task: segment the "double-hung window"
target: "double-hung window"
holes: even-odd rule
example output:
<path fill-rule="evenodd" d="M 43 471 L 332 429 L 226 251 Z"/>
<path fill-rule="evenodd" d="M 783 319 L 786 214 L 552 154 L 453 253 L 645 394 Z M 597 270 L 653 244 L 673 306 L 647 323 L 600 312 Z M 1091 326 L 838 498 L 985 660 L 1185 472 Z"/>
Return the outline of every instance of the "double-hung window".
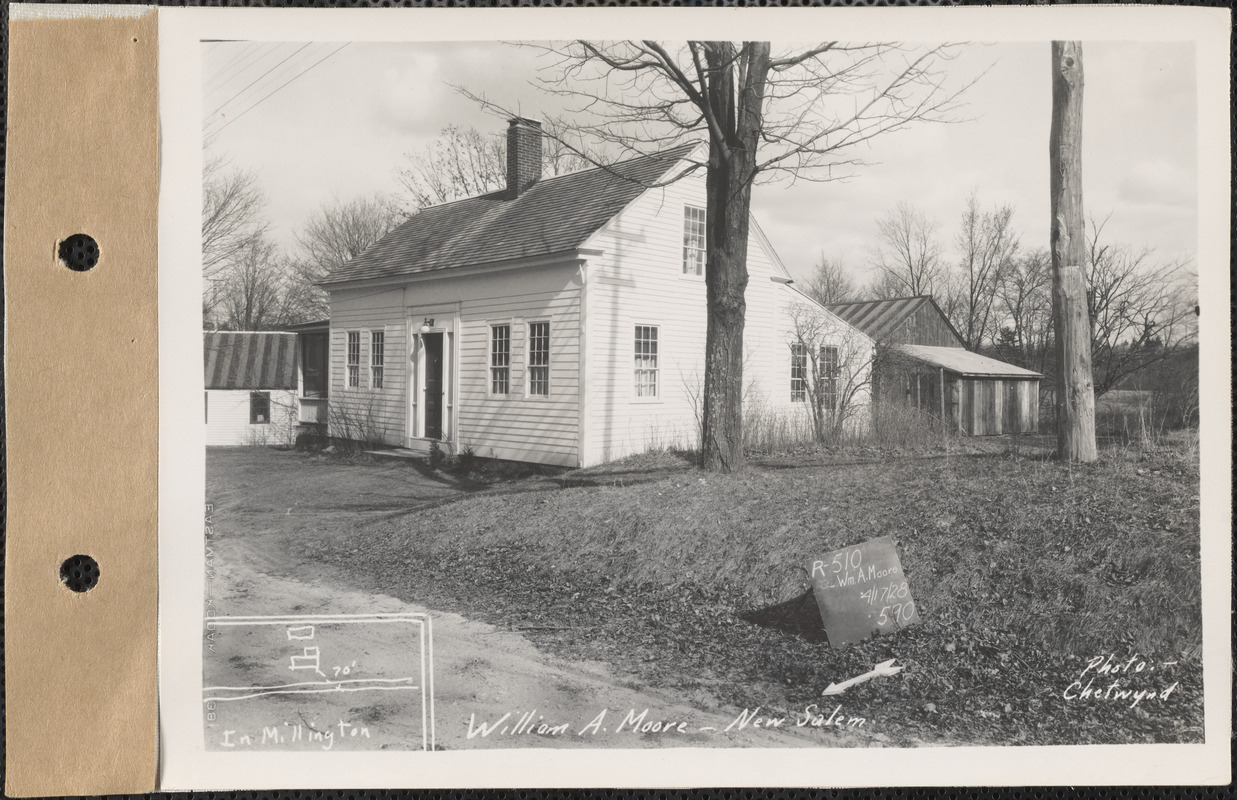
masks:
<path fill-rule="evenodd" d="M 685 209 L 683 239 L 683 274 L 687 275 L 700 276 L 704 275 L 706 247 L 705 228 L 706 213 L 705 209 L 686 205 Z"/>
<path fill-rule="evenodd" d="M 546 321 L 528 323 L 528 380 L 527 391 L 529 396 L 548 396 L 550 392 L 550 323 Z"/>
<path fill-rule="evenodd" d="M 346 384 L 348 388 L 359 388 L 360 352 L 360 331 L 348 331 L 347 336 L 346 361 Z"/>
<path fill-rule="evenodd" d="M 382 389 L 384 384 L 384 355 L 385 335 L 384 331 L 372 331 L 371 336 L 370 363 L 370 384 L 372 389 Z"/>
<path fill-rule="evenodd" d="M 271 422 L 270 413 L 270 392 L 263 392 L 255 391 L 250 393 L 250 424 L 267 424 Z"/>
<path fill-rule="evenodd" d="M 634 342 L 635 395 L 639 398 L 650 398 L 658 396 L 658 330 L 657 326 L 635 325 Z"/>
<path fill-rule="evenodd" d="M 808 383 L 808 351 L 806 346 L 800 343 L 792 343 L 791 348 L 791 376 L 790 385 L 792 402 L 806 402 Z"/>
<path fill-rule="evenodd" d="M 508 395 L 510 388 L 510 360 L 511 348 L 510 325 L 493 325 L 491 329 L 490 360 L 491 395 Z"/>
<path fill-rule="evenodd" d="M 819 352 L 819 366 L 821 387 L 820 398 L 821 404 L 825 410 L 832 412 L 836 410 L 838 395 L 837 389 L 840 364 L 838 346 L 822 345 Z"/>

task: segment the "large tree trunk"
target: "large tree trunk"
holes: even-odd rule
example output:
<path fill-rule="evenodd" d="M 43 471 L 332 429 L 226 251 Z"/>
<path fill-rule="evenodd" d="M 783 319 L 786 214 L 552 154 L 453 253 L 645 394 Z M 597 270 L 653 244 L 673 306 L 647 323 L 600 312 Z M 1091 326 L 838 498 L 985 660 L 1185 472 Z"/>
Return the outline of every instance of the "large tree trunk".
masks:
<path fill-rule="evenodd" d="M 706 283 L 708 303 L 703 429 L 702 466 L 709 471 L 731 472 L 741 468 L 744 462 L 742 419 L 745 298 L 748 275 L 746 259 L 749 230 L 748 216 L 750 185 L 735 174 L 731 164 L 711 156 L 707 179 L 708 202 L 706 236 L 707 242 Z"/>
<path fill-rule="evenodd" d="M 1051 245 L 1053 273 L 1053 306 L 1058 372 L 1057 425 L 1058 457 L 1064 460 L 1090 462 L 1097 458 L 1090 326 L 1085 281 L 1086 250 L 1084 237 L 1081 178 L 1081 156 L 1083 69 L 1081 42 L 1052 42 L 1052 114 L 1050 135 Z"/>
<path fill-rule="evenodd" d="M 747 42 L 741 57 L 731 42 L 713 42 L 705 51 L 708 79 L 706 100 L 721 136 L 711 135 L 707 175 L 706 284 L 708 306 L 701 465 L 708 471 L 731 472 L 744 466 L 743 415 L 743 381 L 745 293 L 748 282 L 747 258 L 751 185 L 755 170 L 757 147 L 762 126 L 765 84 L 769 68 L 769 43 Z"/>

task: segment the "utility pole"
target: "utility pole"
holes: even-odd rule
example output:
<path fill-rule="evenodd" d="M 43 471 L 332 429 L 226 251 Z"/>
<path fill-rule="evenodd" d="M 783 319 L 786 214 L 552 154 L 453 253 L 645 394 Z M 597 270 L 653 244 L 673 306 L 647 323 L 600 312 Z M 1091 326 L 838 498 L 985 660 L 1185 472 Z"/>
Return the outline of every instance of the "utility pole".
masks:
<path fill-rule="evenodd" d="M 1059 459 L 1089 463 L 1097 459 L 1090 323 L 1087 303 L 1085 265 L 1086 261 L 1082 199 L 1081 158 L 1083 67 L 1081 42 L 1055 40 L 1052 44 L 1052 113 L 1050 135 L 1051 246 L 1053 281 L 1053 311 L 1058 375 L 1057 410 L 1057 450 Z"/>

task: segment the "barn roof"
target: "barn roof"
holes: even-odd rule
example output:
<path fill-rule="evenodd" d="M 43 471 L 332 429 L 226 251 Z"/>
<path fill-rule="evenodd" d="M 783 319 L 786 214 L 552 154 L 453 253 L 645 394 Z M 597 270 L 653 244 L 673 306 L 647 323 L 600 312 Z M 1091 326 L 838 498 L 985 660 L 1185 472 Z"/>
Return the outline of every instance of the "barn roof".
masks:
<path fill-rule="evenodd" d="M 357 257 L 337 267 L 321 284 L 327 284 L 419 273 L 561 253 L 577 248 L 696 147 L 689 143 L 657 154 L 632 159 L 609 166 L 542 179 L 514 198 L 505 190 L 427 208 L 416 214 Z"/>
<path fill-rule="evenodd" d="M 931 304 L 960 341 L 961 337 L 930 295 L 917 296 L 858 302 L 837 303 L 828 305 L 828 309 L 878 342 L 888 341 L 901 323 L 926 304 Z"/>
<path fill-rule="evenodd" d="M 281 332 L 206 332 L 204 336 L 205 389 L 293 389 L 297 389 L 296 350 L 297 334 Z"/>
<path fill-rule="evenodd" d="M 960 348 L 919 345 L 895 345 L 894 349 L 914 359 L 965 377 L 1022 378 L 1031 379 L 1043 378 L 1042 374 L 1013 365 Z"/>

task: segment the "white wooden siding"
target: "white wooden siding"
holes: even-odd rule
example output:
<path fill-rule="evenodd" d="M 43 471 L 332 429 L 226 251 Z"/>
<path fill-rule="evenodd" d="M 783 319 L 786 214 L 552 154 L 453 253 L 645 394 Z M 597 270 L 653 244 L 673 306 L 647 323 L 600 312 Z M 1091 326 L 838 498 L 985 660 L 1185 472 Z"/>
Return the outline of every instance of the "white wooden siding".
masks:
<path fill-rule="evenodd" d="M 445 276 L 394 287 L 336 290 L 331 293 L 330 393 L 332 435 L 342 435 L 334 418 L 346 415 L 371 419 L 386 444 L 418 445 L 409 435 L 409 392 L 419 392 L 409 336 L 427 316 L 452 332 L 453 349 L 447 392 L 456 449 L 471 448 L 480 456 L 573 466 L 594 464 L 657 447 L 697 447 L 706 333 L 706 299 L 704 277 L 682 274 L 684 207 L 705 205 L 704 176 L 695 176 L 643 194 L 583 246 L 602 251 L 582 268 L 574 261 L 471 276 Z M 745 331 L 745 408 L 789 416 L 810 427 L 808 405 L 790 400 L 790 343 L 794 340 L 791 308 L 805 299 L 776 278 L 789 278 L 755 224 L 749 238 L 747 308 Z M 346 330 L 361 332 L 362 385 L 366 385 L 371 331 L 381 327 L 386 333 L 386 378 L 384 390 L 345 389 Z M 548 398 L 527 396 L 527 324 L 538 319 L 551 321 L 551 386 Z M 635 398 L 634 332 L 636 324 L 658 327 L 659 391 L 657 398 Z M 511 325 L 510 395 L 490 394 L 490 325 Z M 837 337 L 871 349 L 867 338 L 820 308 L 837 327 Z M 861 414 L 866 421 L 866 393 L 860 392 Z"/>
<path fill-rule="evenodd" d="M 706 205 L 704 176 L 696 176 L 645 193 L 585 245 L 605 251 L 588 262 L 587 286 L 588 353 L 586 363 L 585 441 L 581 461 L 585 466 L 660 447 L 697 447 L 707 322 L 704 278 L 683 274 L 684 208 Z M 745 408 L 749 411 L 784 415 L 810 427 L 808 406 L 790 400 L 790 345 L 794 334 L 789 309 L 801 296 L 773 278 L 789 278 L 754 224 L 749 237 L 744 344 Z M 659 397 L 655 400 L 636 398 L 634 382 L 634 326 L 655 324 L 659 329 Z M 852 336 L 858 332 L 828 314 L 838 326 L 838 336 Z"/>
<path fill-rule="evenodd" d="M 776 318 L 769 330 L 774 332 L 765 345 L 773 350 L 779 343 L 783 357 L 780 369 L 769 370 L 763 378 L 772 388 L 767 395 L 768 407 L 776 413 L 786 413 L 787 408 L 801 426 L 811 426 L 810 405 L 806 402 L 793 402 L 790 398 L 790 350 L 801 334 L 796 333 L 796 318 L 803 319 L 807 330 L 813 334 L 812 340 L 805 343 L 814 355 L 823 346 L 837 347 L 838 353 L 837 390 L 840 402 L 847 406 L 838 410 L 844 413 L 844 428 L 852 434 L 866 430 L 870 423 L 871 372 L 874 344 L 869 337 L 785 284 L 774 283 L 773 302 Z M 809 361 L 807 378 L 810 384 L 813 377 Z"/>
<path fill-rule="evenodd" d="M 295 443 L 298 412 L 298 394 L 292 390 L 269 390 L 271 422 L 264 424 L 250 424 L 250 390 L 206 390 L 206 446 L 264 445 L 291 445 Z"/>
<path fill-rule="evenodd" d="M 472 448 L 481 456 L 575 466 L 578 462 L 578 436 L 580 373 L 580 287 L 577 265 L 541 269 L 517 275 L 490 276 L 486 281 L 475 280 L 461 295 L 460 369 L 459 446 Z M 550 383 L 548 396 L 528 395 L 528 323 L 539 321 L 550 322 Z M 511 325 L 510 394 L 503 396 L 489 393 L 490 324 Z"/>
<path fill-rule="evenodd" d="M 330 312 L 329 387 L 328 425 L 331 437 L 359 438 L 358 432 L 387 444 L 398 446 L 404 443 L 407 375 L 407 320 L 404 309 L 404 292 L 402 287 L 331 292 Z M 370 389 L 371 331 L 385 332 L 383 389 Z M 351 331 L 360 333 L 359 387 L 347 388 L 346 369 L 347 333 Z"/>
<path fill-rule="evenodd" d="M 408 445 L 409 391 L 418 392 L 408 338 L 410 326 L 415 330 L 427 316 L 435 318 L 435 328 L 448 324 L 454 328 L 447 402 L 455 421 L 453 448 L 472 448 L 479 456 L 574 466 L 578 464 L 580 343 L 579 266 L 575 262 L 494 274 L 448 277 L 391 288 L 336 290 L 331 294 L 331 379 L 332 435 L 344 435 L 335 421 L 347 411 L 374 419 L 386 444 Z M 346 330 L 362 331 L 362 385 L 369 356 L 369 332 L 381 325 L 386 331 L 384 390 L 345 389 Z M 550 321 L 550 396 L 530 398 L 526 391 L 528 322 Z M 490 324 L 511 325 L 510 394 L 494 397 L 489 390 Z"/>

